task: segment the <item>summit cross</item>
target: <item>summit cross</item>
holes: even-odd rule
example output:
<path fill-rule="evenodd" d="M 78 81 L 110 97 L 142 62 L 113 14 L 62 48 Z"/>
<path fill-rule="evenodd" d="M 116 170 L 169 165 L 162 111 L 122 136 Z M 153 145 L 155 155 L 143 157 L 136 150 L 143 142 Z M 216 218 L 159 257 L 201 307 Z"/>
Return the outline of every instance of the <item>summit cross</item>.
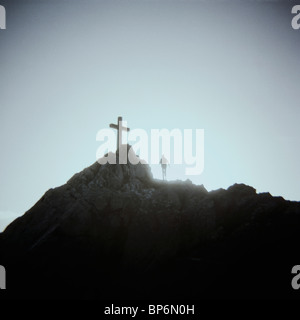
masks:
<path fill-rule="evenodd" d="M 122 121 L 122 117 L 118 117 L 118 123 L 116 124 L 110 124 L 110 128 L 116 129 L 118 131 L 117 134 L 117 150 L 119 149 L 122 144 L 122 131 L 130 131 L 130 128 L 124 127 L 123 128 Z"/>

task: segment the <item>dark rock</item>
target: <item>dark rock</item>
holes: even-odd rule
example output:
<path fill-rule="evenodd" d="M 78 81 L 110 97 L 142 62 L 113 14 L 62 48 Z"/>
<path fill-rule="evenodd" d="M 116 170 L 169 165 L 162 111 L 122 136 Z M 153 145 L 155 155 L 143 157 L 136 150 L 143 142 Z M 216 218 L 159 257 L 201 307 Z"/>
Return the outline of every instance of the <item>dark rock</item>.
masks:
<path fill-rule="evenodd" d="M 279 197 L 272 197 L 269 193 L 257 194 L 254 188 L 241 184 L 235 184 L 226 190 L 222 189 L 209 192 L 202 186 L 193 185 L 190 181 L 163 182 L 153 179 L 150 168 L 146 163 L 132 164 L 122 164 L 118 162 L 113 165 L 96 163 L 73 176 L 65 185 L 49 190 L 30 210 L 10 224 L 0 236 L 0 264 L 4 265 L 10 274 L 9 295 L 13 298 L 21 296 L 25 292 L 27 297 L 92 298 L 106 299 L 111 298 L 166 298 L 241 297 L 294 297 L 290 284 L 292 266 L 298 262 L 296 254 L 300 236 L 300 203 L 287 201 Z"/>

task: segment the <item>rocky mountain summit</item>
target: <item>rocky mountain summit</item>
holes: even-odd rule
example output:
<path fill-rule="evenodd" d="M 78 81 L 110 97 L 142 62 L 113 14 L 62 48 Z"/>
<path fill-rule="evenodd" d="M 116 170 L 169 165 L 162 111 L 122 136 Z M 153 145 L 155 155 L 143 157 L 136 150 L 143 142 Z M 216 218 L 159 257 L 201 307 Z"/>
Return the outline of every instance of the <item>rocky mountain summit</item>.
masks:
<path fill-rule="evenodd" d="M 257 194 L 254 188 L 241 184 L 235 184 L 226 190 L 222 189 L 209 192 L 203 186 L 195 185 L 188 181 L 165 182 L 153 179 L 150 168 L 146 163 L 132 164 L 101 164 L 97 162 L 76 174 L 64 185 L 48 191 L 30 210 L 10 224 L 0 236 L 0 264 L 6 266 L 8 295 L 11 299 L 17 297 L 86 298 L 109 299 L 153 298 L 242 298 L 298 297 L 291 287 L 291 268 L 300 262 L 300 257 L 297 248 L 300 238 L 300 203 L 287 201 L 280 197 L 274 197 L 267 193 Z"/>

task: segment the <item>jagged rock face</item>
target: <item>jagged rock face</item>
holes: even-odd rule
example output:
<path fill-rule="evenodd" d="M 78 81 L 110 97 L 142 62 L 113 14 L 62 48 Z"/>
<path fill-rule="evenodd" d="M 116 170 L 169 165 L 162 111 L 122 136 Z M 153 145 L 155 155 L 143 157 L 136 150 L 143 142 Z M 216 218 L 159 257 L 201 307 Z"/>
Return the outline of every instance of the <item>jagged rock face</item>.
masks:
<path fill-rule="evenodd" d="M 287 255 L 286 248 L 299 239 L 298 233 L 300 225 L 300 205 L 269 194 L 257 194 L 254 188 L 241 184 L 207 193 L 203 186 L 197 186 L 188 181 L 164 182 L 154 180 L 147 164 L 100 164 L 96 162 L 91 166 L 76 174 L 63 186 L 47 191 L 34 207 L 7 227 L 0 237 L 1 264 L 6 265 L 16 279 L 11 284 L 17 291 L 30 283 L 32 294 L 53 295 L 56 287 L 60 287 L 61 298 L 72 294 L 79 297 L 109 298 L 107 297 L 149 296 L 157 298 L 157 294 L 172 294 L 176 297 L 186 296 L 188 291 L 193 298 L 201 297 L 204 293 L 213 295 L 213 288 L 216 283 L 223 283 L 222 293 L 231 284 L 235 283 L 235 274 L 239 272 L 238 263 L 262 261 L 264 270 L 278 258 L 286 258 L 292 263 L 292 255 Z M 234 278 L 228 278 L 229 284 L 224 280 L 223 273 Z M 188 283 L 197 283 L 197 286 L 188 287 Z M 165 284 L 163 288 L 159 285 L 162 280 Z M 234 290 L 233 295 L 242 293 Z M 76 291 L 73 287 L 80 288 L 80 292 Z M 242 283 L 237 279 L 236 286 Z M 211 283 L 210 276 L 215 278 Z M 146 285 L 148 290 L 144 291 Z"/>
<path fill-rule="evenodd" d="M 8 227 L 3 235 L 4 239 L 19 238 L 14 241 L 16 252 L 34 251 L 46 244 L 48 240 L 57 237 L 57 232 L 68 237 L 71 242 L 74 237 L 87 237 L 98 243 L 104 244 L 105 251 L 109 251 L 111 243 L 122 234 L 126 233 L 126 237 L 119 245 L 123 247 L 122 264 L 137 268 L 148 268 L 148 252 L 146 247 L 155 245 L 157 249 L 154 255 L 161 255 L 167 258 L 166 253 L 176 254 L 178 247 L 178 237 L 185 215 L 190 216 L 186 223 L 193 219 L 193 225 L 206 230 L 214 228 L 214 215 L 208 215 L 206 210 L 202 215 L 199 211 L 200 205 L 206 205 L 203 197 L 208 194 L 204 187 L 197 187 L 189 183 L 179 182 L 168 184 L 158 182 L 153 180 L 149 165 L 140 163 L 136 165 L 129 164 L 101 165 L 97 162 L 91 166 L 76 174 L 63 186 L 49 190 L 35 206 L 22 217 L 18 219 Z M 194 236 L 200 237 L 198 230 Z M 22 237 L 22 241 L 17 240 Z"/>

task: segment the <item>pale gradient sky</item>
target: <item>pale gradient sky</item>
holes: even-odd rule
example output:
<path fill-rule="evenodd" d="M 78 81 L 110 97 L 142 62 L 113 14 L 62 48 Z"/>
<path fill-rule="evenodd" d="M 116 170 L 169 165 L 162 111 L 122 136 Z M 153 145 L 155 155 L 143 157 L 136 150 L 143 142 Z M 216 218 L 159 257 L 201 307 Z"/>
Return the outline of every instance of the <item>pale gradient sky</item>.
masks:
<path fill-rule="evenodd" d="M 300 200 L 300 172 L 299 168 L 300 116 L 299 94 L 300 80 L 300 30 L 294 31 L 291 26 L 293 1 L 162 1 L 148 0 L 134 1 L 42 0 L 1 1 L 7 12 L 7 30 L 0 30 L 0 139 L 1 147 L 0 170 L 0 230 L 16 216 L 23 214 L 49 189 L 63 184 L 75 173 L 92 164 L 99 144 L 95 139 L 98 129 L 107 128 L 121 114 L 131 128 L 156 129 L 168 128 L 191 129 L 205 129 L 205 167 L 202 176 L 186 177 L 182 166 L 171 166 L 167 174 L 169 179 L 191 179 L 194 183 L 203 184 L 209 190 L 227 187 L 237 182 L 253 186 L 260 192 L 266 192 L 292 200 Z M 154 176 L 160 178 L 160 168 L 152 167 Z"/>

